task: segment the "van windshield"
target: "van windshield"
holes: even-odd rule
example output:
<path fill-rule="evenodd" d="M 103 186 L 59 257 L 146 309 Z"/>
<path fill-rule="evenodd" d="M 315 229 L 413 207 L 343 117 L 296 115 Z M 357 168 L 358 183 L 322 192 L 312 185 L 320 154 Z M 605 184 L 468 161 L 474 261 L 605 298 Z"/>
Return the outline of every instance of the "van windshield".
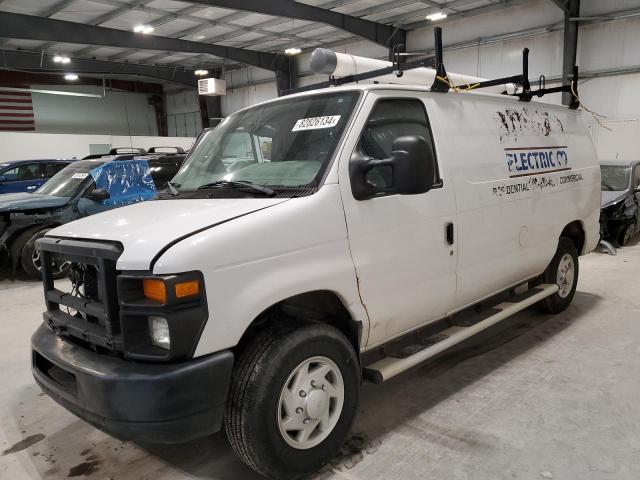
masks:
<path fill-rule="evenodd" d="M 60 171 L 38 189 L 35 193 L 45 195 L 50 195 L 60 197 L 71 197 L 77 193 L 78 189 L 88 176 L 90 178 L 90 171 L 102 165 L 105 162 L 93 160 L 80 160 L 69 165 Z"/>
<path fill-rule="evenodd" d="M 601 166 L 601 180 L 602 190 L 609 191 L 624 191 L 628 189 L 630 181 L 630 176 L 631 168 L 628 166 Z"/>
<path fill-rule="evenodd" d="M 242 182 L 265 186 L 272 189 L 311 188 L 318 186 L 332 157 L 359 96 L 359 92 L 341 92 L 304 97 L 296 97 L 254 107 L 227 117 L 218 127 L 202 136 L 194 147 L 190 156 L 172 181 L 172 185 L 180 191 L 195 190 L 199 188 L 214 188 L 216 182 Z"/>

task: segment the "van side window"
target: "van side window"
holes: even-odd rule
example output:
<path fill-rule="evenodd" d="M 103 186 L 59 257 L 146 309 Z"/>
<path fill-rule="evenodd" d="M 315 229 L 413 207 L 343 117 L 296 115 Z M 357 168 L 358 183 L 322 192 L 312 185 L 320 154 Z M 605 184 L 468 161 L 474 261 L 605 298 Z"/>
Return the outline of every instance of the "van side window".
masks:
<path fill-rule="evenodd" d="M 367 121 L 356 149 L 360 153 L 375 159 L 384 159 L 391 157 L 393 140 L 403 136 L 421 136 L 425 138 L 436 158 L 431 129 L 423 103 L 417 99 L 385 99 L 377 102 Z M 391 169 L 377 169 L 372 170 L 367 180 L 374 185 L 383 187 L 392 186 Z M 441 182 L 438 170 L 436 167 L 434 182 L 435 187 Z"/>

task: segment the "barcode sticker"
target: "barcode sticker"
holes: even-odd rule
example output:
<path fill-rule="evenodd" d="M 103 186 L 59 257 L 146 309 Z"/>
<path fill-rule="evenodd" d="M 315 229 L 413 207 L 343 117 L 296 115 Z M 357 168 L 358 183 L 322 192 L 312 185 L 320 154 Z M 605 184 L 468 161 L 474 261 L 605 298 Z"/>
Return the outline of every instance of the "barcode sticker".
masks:
<path fill-rule="evenodd" d="M 313 117 L 301 119 L 297 120 L 297 121 L 291 131 L 298 131 L 320 129 L 331 128 L 335 127 L 338 123 L 341 117 L 340 115 L 329 116 Z"/>

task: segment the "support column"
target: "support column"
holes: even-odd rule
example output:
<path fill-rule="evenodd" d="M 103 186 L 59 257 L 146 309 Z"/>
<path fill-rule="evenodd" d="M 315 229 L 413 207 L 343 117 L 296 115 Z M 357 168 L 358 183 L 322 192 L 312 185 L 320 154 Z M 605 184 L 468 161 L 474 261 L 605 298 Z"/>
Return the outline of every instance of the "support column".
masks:
<path fill-rule="evenodd" d="M 573 75 L 573 69 L 577 59 L 577 50 L 579 21 L 570 19 L 579 17 L 580 9 L 580 0 L 567 0 L 567 8 L 564 12 L 565 16 L 564 23 L 563 62 L 563 70 L 562 74 L 563 80 L 563 85 L 569 85 Z M 573 98 L 572 92 L 562 92 L 562 103 L 565 105 L 571 105 Z"/>
<path fill-rule="evenodd" d="M 293 65 L 295 62 L 290 58 L 292 57 L 288 57 L 280 61 L 280 68 L 275 71 L 275 75 L 277 91 L 277 96 L 282 96 L 284 91 L 289 90 L 293 87 L 293 76 L 295 75 Z"/>

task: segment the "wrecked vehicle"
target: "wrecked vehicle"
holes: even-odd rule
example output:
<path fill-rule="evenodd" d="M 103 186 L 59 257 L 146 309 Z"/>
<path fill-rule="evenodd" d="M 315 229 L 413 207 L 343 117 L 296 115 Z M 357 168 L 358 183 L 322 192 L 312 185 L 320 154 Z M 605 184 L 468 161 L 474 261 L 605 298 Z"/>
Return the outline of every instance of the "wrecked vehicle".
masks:
<path fill-rule="evenodd" d="M 601 161 L 601 181 L 602 191 L 601 220 L 602 238 L 614 242 L 621 246 L 627 245 L 638 232 L 640 225 L 640 161 L 624 161 Z"/>
<path fill-rule="evenodd" d="M 4 260 L 9 260 L 14 273 L 19 266 L 32 278 L 39 278 L 41 274 L 40 254 L 35 245 L 36 240 L 55 227 L 80 218 L 152 198 L 179 169 L 181 162 L 173 158 L 167 161 L 161 158 L 140 159 L 116 158 L 77 161 L 66 167 L 33 193 L 14 193 L 0 196 L 0 243 Z M 68 272 L 68 263 L 60 262 L 55 264 L 53 274 L 55 278 L 64 277 Z"/>

